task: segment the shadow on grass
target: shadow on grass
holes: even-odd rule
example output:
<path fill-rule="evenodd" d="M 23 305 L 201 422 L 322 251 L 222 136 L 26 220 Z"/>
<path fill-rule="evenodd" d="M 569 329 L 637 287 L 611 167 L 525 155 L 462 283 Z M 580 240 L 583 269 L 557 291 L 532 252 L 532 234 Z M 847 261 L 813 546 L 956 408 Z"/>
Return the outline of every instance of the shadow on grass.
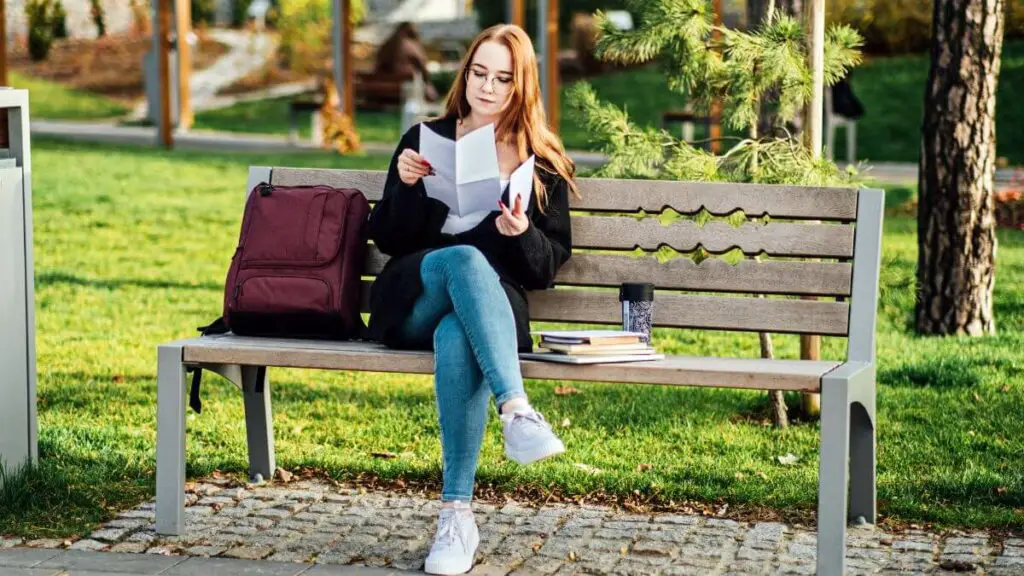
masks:
<path fill-rule="evenodd" d="M 35 278 L 37 286 L 44 286 L 61 284 L 109 290 L 116 290 L 128 287 L 150 289 L 215 290 L 219 291 L 224 289 L 223 283 L 205 282 L 194 283 L 155 279 L 117 278 L 95 279 L 88 279 L 71 273 L 59 271 L 37 273 Z"/>
<path fill-rule="evenodd" d="M 983 377 L 974 369 L 978 366 L 978 362 L 958 357 L 938 357 L 920 361 L 904 363 L 896 367 L 880 370 L 878 374 L 878 380 L 880 384 L 901 387 L 930 387 L 944 389 L 980 386 Z"/>

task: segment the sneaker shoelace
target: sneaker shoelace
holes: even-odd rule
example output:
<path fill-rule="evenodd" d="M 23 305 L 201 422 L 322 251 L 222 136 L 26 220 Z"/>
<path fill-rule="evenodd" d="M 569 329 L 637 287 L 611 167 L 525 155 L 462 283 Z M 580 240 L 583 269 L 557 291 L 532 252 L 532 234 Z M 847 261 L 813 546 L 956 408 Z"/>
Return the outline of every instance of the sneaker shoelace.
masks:
<path fill-rule="evenodd" d="M 531 410 L 527 412 L 518 412 L 514 413 L 512 423 L 513 425 L 521 419 L 528 430 L 535 431 L 539 429 L 542 430 L 550 430 L 550 426 L 542 414 L 534 410 Z"/>
<path fill-rule="evenodd" d="M 460 543 L 464 553 L 469 553 L 469 547 L 468 543 L 462 536 L 466 531 L 463 523 L 467 520 L 463 519 L 464 514 L 454 509 L 452 512 L 445 511 L 441 514 L 439 526 L 436 538 L 436 542 L 439 547 L 450 547 L 457 541 Z"/>

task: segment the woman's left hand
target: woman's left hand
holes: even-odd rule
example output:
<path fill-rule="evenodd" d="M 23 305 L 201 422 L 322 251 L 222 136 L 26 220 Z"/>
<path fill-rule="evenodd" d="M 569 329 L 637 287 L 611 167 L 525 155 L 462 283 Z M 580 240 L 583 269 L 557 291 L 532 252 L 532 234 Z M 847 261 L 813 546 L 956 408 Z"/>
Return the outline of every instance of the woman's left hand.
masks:
<path fill-rule="evenodd" d="M 522 204 L 522 196 L 517 196 L 513 209 L 510 211 L 500 199 L 498 203 L 502 213 L 496 218 L 496 226 L 500 234 L 507 236 L 517 236 L 525 232 L 529 226 L 529 220 L 524 211 Z"/>

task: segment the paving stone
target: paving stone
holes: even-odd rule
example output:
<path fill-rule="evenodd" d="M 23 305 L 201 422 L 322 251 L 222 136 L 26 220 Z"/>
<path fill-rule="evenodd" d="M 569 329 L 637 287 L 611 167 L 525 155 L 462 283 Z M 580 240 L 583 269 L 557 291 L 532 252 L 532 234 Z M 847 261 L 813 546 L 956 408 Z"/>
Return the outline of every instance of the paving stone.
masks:
<path fill-rule="evenodd" d="M 687 537 L 687 532 L 680 530 L 655 530 L 657 531 L 648 532 L 643 535 L 644 539 L 662 542 L 670 542 L 680 544 L 686 541 Z"/>
<path fill-rule="evenodd" d="M 535 556 L 525 560 L 519 570 L 527 570 L 537 574 L 550 575 L 558 571 L 564 564 L 562 559 L 540 556 Z"/>
<path fill-rule="evenodd" d="M 931 541 L 905 540 L 893 542 L 892 547 L 893 550 L 902 551 L 915 551 L 932 552 L 935 548 L 935 543 Z"/>
<path fill-rule="evenodd" d="M 633 529 L 615 529 L 606 528 L 596 531 L 594 535 L 595 538 L 613 540 L 624 540 L 631 541 L 639 534 L 639 530 Z"/>
<path fill-rule="evenodd" d="M 678 554 L 679 549 L 676 544 L 669 542 L 654 540 L 648 540 L 644 539 L 637 542 L 632 546 L 631 553 L 634 555 L 645 555 L 654 556 L 673 557 Z"/>
<path fill-rule="evenodd" d="M 537 551 L 537 554 L 543 557 L 549 558 L 568 559 L 570 552 L 580 556 L 585 547 L 581 542 L 557 537 L 549 540 Z"/>
<path fill-rule="evenodd" d="M 153 546 L 147 549 L 145 554 L 155 556 L 172 556 L 177 554 L 179 550 L 179 547 L 174 545 L 160 545 L 156 546 Z"/>
<path fill-rule="evenodd" d="M 134 542 L 149 543 L 154 541 L 158 538 L 154 531 L 147 530 L 132 533 L 127 539 L 128 542 Z"/>
<path fill-rule="evenodd" d="M 145 527 L 153 523 L 149 520 L 140 518 L 116 518 L 104 524 L 104 528 L 121 528 L 131 530 Z"/>
<path fill-rule="evenodd" d="M 649 521 L 605 521 L 602 525 L 604 529 L 621 530 L 641 530 L 651 528 L 651 523 Z"/>
<path fill-rule="evenodd" d="M 196 505 L 203 506 L 208 506 L 212 508 L 221 508 L 225 506 L 234 506 L 237 500 L 231 497 L 219 496 L 207 496 L 198 501 Z"/>
<path fill-rule="evenodd" d="M 140 554 L 145 552 L 149 546 L 147 543 L 139 542 L 122 542 L 112 546 L 108 551 L 115 553 L 127 553 Z"/>
<path fill-rule="evenodd" d="M 71 550 L 96 551 L 104 550 L 110 546 L 110 542 L 103 542 L 92 539 L 82 539 L 73 543 L 70 547 Z"/>
<path fill-rule="evenodd" d="M 266 559 L 270 561 L 281 562 L 303 563 L 307 563 L 314 557 L 314 553 L 306 551 L 277 551 Z"/>
<path fill-rule="evenodd" d="M 631 542 L 627 540 L 609 540 L 594 538 L 587 544 L 587 548 L 599 551 L 620 553 L 624 548 L 628 550 Z"/>
<path fill-rule="evenodd" d="M 155 513 L 151 510 L 147 510 L 133 509 L 135 510 L 130 510 L 120 513 L 118 517 L 121 518 L 145 519 L 151 521 L 155 520 Z"/>
<path fill-rule="evenodd" d="M 46 549 L 63 548 L 65 540 L 60 539 L 34 539 L 36 540 L 31 540 L 25 543 L 25 545 L 31 548 L 42 548 Z"/>
<path fill-rule="evenodd" d="M 247 546 L 238 546 L 223 552 L 223 556 L 231 558 L 254 560 L 261 560 L 267 557 L 273 553 L 273 549 L 269 547 Z"/>
<path fill-rule="evenodd" d="M 264 508 L 253 513 L 253 516 L 258 518 L 281 519 L 289 517 L 292 514 L 286 510 L 278 508 Z"/>
<path fill-rule="evenodd" d="M 498 512 L 503 515 L 524 517 L 535 516 L 538 511 L 534 508 L 530 508 L 519 505 L 515 503 L 509 503 L 502 507 Z"/>
<path fill-rule="evenodd" d="M 5 549 L 9 549 L 14 547 L 19 546 L 23 543 L 23 538 L 18 538 L 12 537 L 0 536 L 0 550 Z"/>
<path fill-rule="evenodd" d="M 217 513 L 217 517 L 227 518 L 231 519 L 247 517 L 252 513 L 253 509 L 245 507 L 235 507 L 233 508 L 226 508 L 222 509 Z"/>
<path fill-rule="evenodd" d="M 207 557 L 205 558 L 214 557 L 228 549 L 223 546 L 213 546 L 202 544 L 196 546 L 192 546 L 184 549 L 184 552 L 190 556 Z"/>
<path fill-rule="evenodd" d="M 1001 555 L 1011 557 L 1024 557 L 1024 547 L 1017 547 L 1007 546 L 1004 542 L 1004 547 L 1003 551 Z"/>
<path fill-rule="evenodd" d="M 994 567 L 1017 567 L 1024 568 L 1024 557 L 1018 556 L 998 556 L 991 565 Z"/>
<path fill-rule="evenodd" d="M 504 576 L 509 573 L 510 569 L 503 565 L 495 565 L 487 563 L 489 564 L 478 564 L 472 568 L 468 574 L 471 576 Z"/>

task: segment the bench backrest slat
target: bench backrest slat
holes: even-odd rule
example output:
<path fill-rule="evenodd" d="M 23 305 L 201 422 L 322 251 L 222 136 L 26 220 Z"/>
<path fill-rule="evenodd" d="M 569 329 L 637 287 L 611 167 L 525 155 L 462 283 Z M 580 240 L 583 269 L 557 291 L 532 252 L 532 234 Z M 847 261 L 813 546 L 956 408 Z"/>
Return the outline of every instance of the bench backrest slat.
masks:
<path fill-rule="evenodd" d="M 738 297 L 701 296 L 657 293 L 653 321 L 659 327 L 808 334 L 818 334 L 832 336 L 847 336 L 850 305 L 840 302 Z M 528 295 L 531 319 L 535 321 L 615 325 L 621 322 L 617 290 L 562 290 L 531 291 Z M 364 281 L 362 311 L 369 312 L 368 294 L 372 281 Z"/>
<path fill-rule="evenodd" d="M 663 262 L 652 256 L 617 255 L 576 252 L 560 271 L 555 281 L 559 285 L 576 286 L 617 287 L 626 282 L 634 282 L 638 277 L 655 284 L 659 289 L 713 292 L 846 297 L 850 295 L 852 267 L 849 263 L 834 263 L 799 261 L 777 261 L 755 262 L 747 259 L 734 265 L 718 259 L 709 259 L 698 264 L 688 258 L 679 258 Z M 366 276 L 377 276 L 390 258 L 371 245 L 367 254 Z"/>
<path fill-rule="evenodd" d="M 854 248 L 871 241 L 856 237 L 859 204 L 864 200 L 856 189 L 628 180 L 582 179 L 578 182 L 583 199 L 572 201 L 573 256 L 556 277 L 557 289 L 530 293 L 531 317 L 536 321 L 618 325 L 621 316 L 616 289 L 623 282 L 651 282 L 656 285 L 655 324 L 662 327 L 754 331 L 849 336 L 852 288 L 861 251 Z M 268 176 L 277 185 L 305 185 L 322 184 L 360 189 L 373 202 L 380 199 L 385 179 L 384 171 L 253 167 L 248 185 Z M 704 209 L 719 217 L 741 210 L 745 216 L 739 225 L 715 219 L 700 225 L 692 219 L 653 214 L 670 208 L 681 214 L 696 214 Z M 369 279 L 379 273 L 389 258 L 370 244 L 365 274 Z M 737 263 L 729 263 L 718 256 L 737 249 L 745 256 Z M 712 255 L 699 263 L 684 254 L 702 248 Z M 827 300 L 801 300 L 793 296 L 819 296 Z M 364 290 L 364 311 L 370 282 L 367 278 Z"/>

